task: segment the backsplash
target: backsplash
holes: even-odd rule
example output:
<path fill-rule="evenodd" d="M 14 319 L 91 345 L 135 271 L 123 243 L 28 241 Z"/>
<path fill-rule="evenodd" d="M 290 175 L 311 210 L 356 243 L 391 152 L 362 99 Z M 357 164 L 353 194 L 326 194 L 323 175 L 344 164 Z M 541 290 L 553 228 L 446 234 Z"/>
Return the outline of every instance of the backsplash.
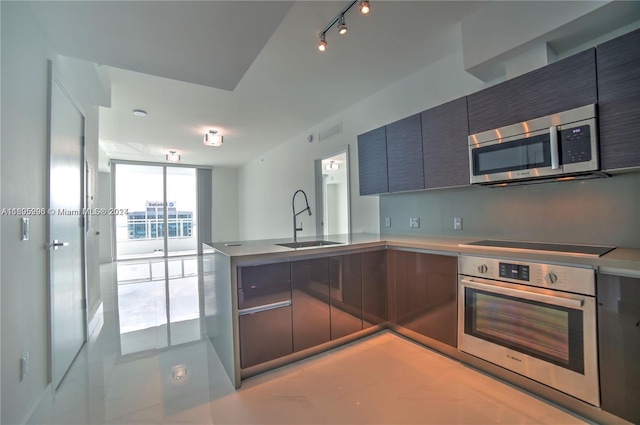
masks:
<path fill-rule="evenodd" d="M 607 245 L 640 249 L 640 173 L 635 172 L 601 179 L 496 188 L 476 186 L 386 195 L 380 196 L 380 231 L 381 235 L 450 236 L 600 245 Z M 462 217 L 463 230 L 453 230 L 453 217 Z M 409 228 L 409 217 L 420 217 L 420 228 Z M 386 217 L 391 217 L 391 227 L 384 226 Z"/>

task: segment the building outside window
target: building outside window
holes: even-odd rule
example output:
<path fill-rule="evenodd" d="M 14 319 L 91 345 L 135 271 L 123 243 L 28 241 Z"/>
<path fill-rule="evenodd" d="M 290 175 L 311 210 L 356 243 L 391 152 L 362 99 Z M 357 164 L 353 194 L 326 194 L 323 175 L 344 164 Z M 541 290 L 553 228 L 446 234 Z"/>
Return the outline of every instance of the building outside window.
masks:
<path fill-rule="evenodd" d="M 161 201 L 146 201 L 146 211 L 136 211 L 128 213 L 127 223 L 129 239 L 160 239 L 164 237 L 164 203 Z M 193 224 L 193 211 L 178 211 L 175 201 L 168 202 L 167 211 L 168 238 L 187 238 L 192 236 Z"/>

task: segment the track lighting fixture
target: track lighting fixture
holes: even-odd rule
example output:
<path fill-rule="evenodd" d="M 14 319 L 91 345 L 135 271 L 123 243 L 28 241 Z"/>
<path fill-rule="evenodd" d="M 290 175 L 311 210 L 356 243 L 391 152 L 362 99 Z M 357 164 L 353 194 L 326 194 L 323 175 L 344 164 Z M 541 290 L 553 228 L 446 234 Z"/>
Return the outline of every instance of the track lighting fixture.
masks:
<path fill-rule="evenodd" d="M 368 14 L 370 10 L 370 8 L 369 1 L 365 0 L 360 0 L 360 10 L 362 14 Z"/>
<path fill-rule="evenodd" d="M 346 34 L 348 30 L 345 20 L 345 13 L 359 1 L 357 0 L 353 0 L 348 3 L 322 31 L 318 33 L 319 40 L 318 49 L 322 52 L 326 51 L 327 45 L 326 38 L 326 34 L 333 26 L 337 24 L 338 33 L 342 35 Z M 359 0 L 361 14 L 367 14 L 370 10 L 370 2 L 366 0 Z"/>
<path fill-rule="evenodd" d="M 339 34 L 342 35 L 346 34 L 348 30 L 346 24 L 344 15 L 343 13 L 340 18 L 338 29 Z"/>

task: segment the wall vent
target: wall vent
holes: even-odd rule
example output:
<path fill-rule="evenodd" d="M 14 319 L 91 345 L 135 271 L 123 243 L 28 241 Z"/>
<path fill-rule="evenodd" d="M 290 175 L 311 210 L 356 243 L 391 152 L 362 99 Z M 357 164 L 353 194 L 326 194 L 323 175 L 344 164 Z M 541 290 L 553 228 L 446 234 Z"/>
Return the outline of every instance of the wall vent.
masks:
<path fill-rule="evenodd" d="M 319 132 L 318 141 L 322 141 L 334 136 L 342 133 L 342 126 L 341 121 L 340 123 Z"/>

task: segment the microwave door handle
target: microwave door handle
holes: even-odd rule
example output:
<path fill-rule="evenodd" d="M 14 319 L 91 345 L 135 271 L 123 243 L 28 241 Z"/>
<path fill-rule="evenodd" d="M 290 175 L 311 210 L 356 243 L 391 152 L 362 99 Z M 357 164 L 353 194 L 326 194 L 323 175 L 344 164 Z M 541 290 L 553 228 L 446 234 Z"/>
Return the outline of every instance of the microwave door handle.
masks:
<path fill-rule="evenodd" d="M 551 169 L 556 170 L 560 168 L 559 152 L 558 139 L 558 131 L 557 126 L 552 126 L 549 128 L 550 140 L 551 162 Z"/>
<path fill-rule="evenodd" d="M 506 288 L 490 284 L 486 284 L 466 279 L 461 279 L 461 283 L 465 286 L 478 289 L 518 298 L 564 307 L 576 309 L 581 309 L 584 304 L 584 299 L 579 299 L 564 298 L 543 294 L 525 291 Z"/>

